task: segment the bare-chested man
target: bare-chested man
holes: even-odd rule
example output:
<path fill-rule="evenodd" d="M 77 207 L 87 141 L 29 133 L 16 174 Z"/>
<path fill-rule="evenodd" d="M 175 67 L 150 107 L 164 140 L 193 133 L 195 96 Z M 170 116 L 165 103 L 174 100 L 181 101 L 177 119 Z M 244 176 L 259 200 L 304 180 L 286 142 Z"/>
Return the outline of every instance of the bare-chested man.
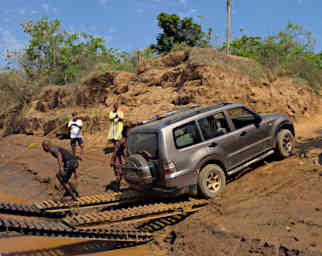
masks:
<path fill-rule="evenodd" d="M 42 144 L 43 150 L 46 152 L 51 153 L 51 155 L 57 159 L 58 163 L 58 172 L 56 176 L 58 180 L 62 185 L 66 191 L 66 195 L 70 195 L 74 200 L 77 200 L 78 194 L 78 193 L 74 187 L 70 182 L 68 182 L 74 172 L 75 177 L 77 175 L 76 171 L 78 167 L 78 161 L 76 157 L 70 152 L 65 149 L 60 147 L 53 144 L 48 140 L 44 140 Z"/>

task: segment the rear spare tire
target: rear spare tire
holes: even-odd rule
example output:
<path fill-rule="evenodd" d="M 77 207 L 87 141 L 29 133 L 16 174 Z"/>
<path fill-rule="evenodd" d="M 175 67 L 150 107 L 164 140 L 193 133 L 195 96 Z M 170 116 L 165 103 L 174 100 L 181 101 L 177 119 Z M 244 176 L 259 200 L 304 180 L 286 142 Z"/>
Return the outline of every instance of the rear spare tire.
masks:
<path fill-rule="evenodd" d="M 125 174 L 125 178 L 126 180 L 133 189 L 141 191 L 146 191 L 151 189 L 153 184 L 154 178 L 152 174 L 153 165 L 148 162 L 142 155 L 138 154 L 133 154 L 127 158 L 126 165 L 130 167 L 135 167 L 138 169 L 133 170 L 129 168 L 124 168 Z"/>
<path fill-rule="evenodd" d="M 132 164 L 134 164 L 135 167 L 143 167 L 148 166 L 148 163 L 146 159 L 141 155 L 137 154 L 134 154 L 130 156 L 127 159 L 127 163 Z"/>
<path fill-rule="evenodd" d="M 200 191 L 202 195 L 208 198 L 212 198 L 219 194 L 224 188 L 226 184 L 226 176 L 224 172 L 221 167 L 215 164 L 207 164 L 200 172 L 198 178 L 198 184 Z"/>

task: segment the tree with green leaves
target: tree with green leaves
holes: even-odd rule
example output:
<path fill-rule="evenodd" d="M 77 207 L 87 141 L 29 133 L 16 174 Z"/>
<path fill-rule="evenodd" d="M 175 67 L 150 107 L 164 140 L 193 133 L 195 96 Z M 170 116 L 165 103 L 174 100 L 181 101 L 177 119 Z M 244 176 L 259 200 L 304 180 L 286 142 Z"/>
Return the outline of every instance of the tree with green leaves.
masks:
<path fill-rule="evenodd" d="M 267 36 L 268 37 L 263 38 L 256 36 L 255 37 L 244 35 L 239 38 L 233 40 L 230 45 L 231 50 L 232 54 L 240 56 L 254 58 L 258 60 L 265 58 L 269 58 L 273 56 L 277 55 L 281 61 L 284 60 L 309 53 L 313 53 L 314 42 L 311 37 L 311 33 L 305 30 L 299 25 L 288 24 L 285 29 L 281 30 L 279 33 Z M 223 52 L 226 47 L 224 43 L 221 49 Z"/>
<path fill-rule="evenodd" d="M 230 45 L 231 53 L 234 55 L 251 58 L 256 60 L 277 74 L 286 75 L 290 75 L 303 78 L 309 82 L 314 87 L 322 85 L 322 53 L 314 54 L 314 41 L 311 36 L 311 33 L 305 30 L 300 25 L 288 24 L 284 29 L 277 33 L 263 38 L 244 35 L 239 38 L 233 40 Z M 225 44 L 220 48 L 223 52 L 226 48 Z"/>
<path fill-rule="evenodd" d="M 86 60 L 90 58 L 97 60 L 98 58 L 107 56 L 107 51 L 104 45 L 104 40 L 85 33 L 69 33 L 61 28 L 61 24 L 59 20 L 49 20 L 45 17 L 35 23 L 28 21 L 21 24 L 24 30 L 31 38 L 27 47 L 23 52 L 19 59 L 21 65 L 32 80 L 33 79 L 37 79 L 41 76 L 47 76 L 48 78 L 52 78 L 50 82 L 57 84 L 64 84 L 74 79 L 82 70 L 86 69 Z"/>
<path fill-rule="evenodd" d="M 241 38 L 235 39 L 230 43 L 230 54 L 244 57 L 253 58 L 257 57 L 259 53 L 260 49 L 263 45 L 261 37 L 255 37 L 244 35 Z M 224 52 L 227 48 L 226 41 L 221 48 L 221 51 Z"/>
<path fill-rule="evenodd" d="M 158 22 L 158 26 L 164 31 L 157 36 L 157 44 L 155 45 L 153 44 L 149 47 L 159 54 L 164 54 L 170 52 L 174 45 L 184 43 L 188 46 L 193 47 L 205 47 L 209 45 L 211 38 L 212 31 L 210 28 L 207 34 L 202 31 L 201 25 L 194 23 L 191 17 L 186 17 L 182 19 L 175 14 L 167 14 L 163 12 L 157 16 Z"/>

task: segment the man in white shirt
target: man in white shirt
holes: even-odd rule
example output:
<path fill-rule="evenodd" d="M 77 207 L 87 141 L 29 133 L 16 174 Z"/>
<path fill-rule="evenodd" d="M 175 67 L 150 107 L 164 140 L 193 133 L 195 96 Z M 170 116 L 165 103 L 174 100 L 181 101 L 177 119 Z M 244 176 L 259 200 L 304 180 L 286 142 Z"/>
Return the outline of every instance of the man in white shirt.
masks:
<path fill-rule="evenodd" d="M 76 144 L 77 142 L 80 147 L 80 160 L 82 160 L 84 144 L 83 146 L 82 131 L 82 129 L 81 131 L 83 125 L 82 122 L 82 120 L 78 118 L 78 114 L 75 112 L 73 112 L 72 115 L 73 119 L 68 123 L 68 128 L 70 132 L 71 144 L 73 155 L 76 156 Z"/>

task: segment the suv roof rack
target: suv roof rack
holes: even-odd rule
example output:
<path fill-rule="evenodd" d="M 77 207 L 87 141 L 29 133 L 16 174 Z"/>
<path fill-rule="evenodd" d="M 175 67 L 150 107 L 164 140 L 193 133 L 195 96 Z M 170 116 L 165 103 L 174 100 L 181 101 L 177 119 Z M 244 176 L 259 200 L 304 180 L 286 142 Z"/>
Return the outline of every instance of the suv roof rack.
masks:
<path fill-rule="evenodd" d="M 137 124 L 140 125 L 141 125 L 155 121 L 160 120 L 167 117 L 183 112 L 189 110 L 199 107 L 201 106 L 198 104 L 193 104 L 191 105 L 186 107 L 174 109 L 169 111 L 165 113 L 160 115 L 158 114 L 153 117 L 150 118 L 142 121 Z"/>

